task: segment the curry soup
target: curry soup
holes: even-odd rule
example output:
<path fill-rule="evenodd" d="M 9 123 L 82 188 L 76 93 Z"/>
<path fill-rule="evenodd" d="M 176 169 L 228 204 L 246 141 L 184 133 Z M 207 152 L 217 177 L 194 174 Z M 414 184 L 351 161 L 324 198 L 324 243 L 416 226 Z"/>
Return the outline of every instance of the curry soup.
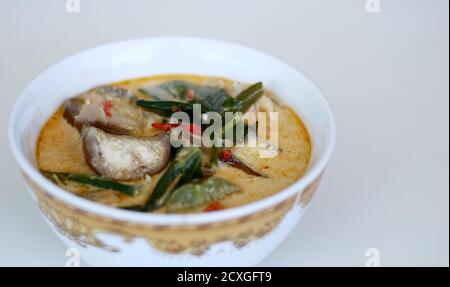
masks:
<path fill-rule="evenodd" d="M 308 133 L 299 116 L 260 84 L 246 85 L 221 78 L 184 75 L 168 75 L 134 79 L 95 88 L 64 102 L 50 118 L 42 129 L 38 139 L 36 154 L 38 166 L 42 173 L 56 184 L 68 191 L 90 200 L 110 206 L 146 212 L 183 213 L 212 211 L 239 206 L 267 197 L 291 185 L 304 174 L 308 167 L 312 151 L 312 146 Z M 278 112 L 278 141 L 275 158 L 260 158 L 256 147 L 206 148 L 183 147 L 175 149 L 169 142 L 169 134 L 181 126 L 168 122 L 169 115 L 176 111 L 190 111 L 192 103 L 199 103 L 209 111 L 239 111 L 246 113 L 253 111 Z M 205 127 L 191 125 L 187 128 L 193 134 L 202 132 Z M 247 122 L 247 126 L 259 124 Z"/>

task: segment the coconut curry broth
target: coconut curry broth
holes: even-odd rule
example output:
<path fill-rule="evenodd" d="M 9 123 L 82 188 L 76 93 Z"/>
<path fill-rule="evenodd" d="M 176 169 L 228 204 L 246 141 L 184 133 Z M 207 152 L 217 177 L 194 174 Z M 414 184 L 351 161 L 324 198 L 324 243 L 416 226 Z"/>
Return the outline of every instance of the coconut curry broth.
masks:
<path fill-rule="evenodd" d="M 245 164 L 264 176 L 256 176 L 243 169 L 236 168 L 221 161 L 215 169 L 214 178 L 224 179 L 238 188 L 238 192 L 229 192 L 217 200 L 210 200 L 209 204 L 200 204 L 187 210 L 181 209 L 181 212 L 191 212 L 211 211 L 243 205 L 269 196 L 291 185 L 304 174 L 308 167 L 311 155 L 312 148 L 308 132 L 298 116 L 289 108 L 282 105 L 269 91 L 264 91 L 272 103 L 271 110 L 278 112 L 278 124 L 279 128 L 278 143 L 278 153 L 276 157 L 268 159 L 246 156 L 244 148 L 243 158 L 246 160 Z M 86 133 L 84 129 L 80 132 L 79 128 L 64 115 L 68 105 L 62 105 L 51 117 L 42 129 L 38 140 L 36 153 L 38 166 L 42 171 L 51 171 L 57 173 L 72 173 L 98 176 L 99 170 L 92 162 L 88 162 L 80 133 Z M 134 208 L 148 201 L 162 175 L 170 169 L 170 165 L 151 175 L 147 175 L 140 179 L 117 180 L 125 184 L 139 186 L 132 196 L 107 188 L 95 187 L 79 181 L 66 180 L 54 175 L 49 178 L 72 193 L 100 203 L 112 206 L 126 208 Z M 176 80 L 184 81 L 201 85 L 222 87 L 232 95 L 236 93 L 236 86 L 232 81 L 220 78 L 175 75 L 177 76 L 162 76 L 134 79 L 116 83 L 111 85 L 130 90 L 138 99 L 145 99 L 149 97 L 139 89 L 145 86 L 155 86 Z M 150 125 L 144 125 L 135 136 L 143 136 L 154 137 L 164 132 Z M 151 117 L 153 122 L 161 122 L 164 118 L 151 112 L 143 116 Z M 167 212 L 167 208 L 163 205 L 153 209 L 157 212 Z M 180 212 L 178 208 L 171 208 L 172 212 Z M 104 133 L 100 136 L 109 136 Z M 238 155 L 240 150 L 235 150 Z"/>

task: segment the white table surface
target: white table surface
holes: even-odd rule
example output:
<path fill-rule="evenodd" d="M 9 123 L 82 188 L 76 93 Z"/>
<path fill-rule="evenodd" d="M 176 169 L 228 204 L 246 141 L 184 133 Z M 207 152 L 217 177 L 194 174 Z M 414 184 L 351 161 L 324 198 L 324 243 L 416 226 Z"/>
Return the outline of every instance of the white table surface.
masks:
<path fill-rule="evenodd" d="M 293 65 L 310 77 L 329 99 L 335 114 L 338 130 L 337 149 L 321 186 L 303 219 L 291 234 L 260 266 L 365 266 L 367 248 L 378 248 L 383 266 L 449 266 L 449 73 L 448 0 L 380 0 L 381 13 L 368 13 L 365 8 L 366 0 L 322 0 L 298 1 L 233 0 L 153 1 L 81 0 L 80 13 L 66 13 L 64 0 L 15 0 L 2 2 L 0 6 L 0 121 L 3 135 L 0 139 L 1 160 L 0 241 L 0 266 L 64 266 L 66 249 L 46 225 L 28 194 L 7 142 L 6 128 L 11 107 L 24 86 L 44 68 L 78 51 L 103 43 L 139 37 L 164 36 L 194 36 L 215 38 L 247 45 L 269 53 Z"/>

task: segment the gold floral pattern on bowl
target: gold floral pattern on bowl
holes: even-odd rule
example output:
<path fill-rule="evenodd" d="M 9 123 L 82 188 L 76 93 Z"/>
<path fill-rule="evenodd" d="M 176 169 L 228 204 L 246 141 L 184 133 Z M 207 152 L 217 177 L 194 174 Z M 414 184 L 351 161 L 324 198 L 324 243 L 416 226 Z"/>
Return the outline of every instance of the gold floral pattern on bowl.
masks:
<path fill-rule="evenodd" d="M 293 196 L 278 204 L 253 214 L 235 219 L 206 224 L 188 225 L 155 225 L 134 223 L 113 219 L 88 212 L 67 204 L 47 193 L 34 183 L 30 178 L 26 177 L 29 185 L 36 196 L 39 207 L 48 220 L 54 225 L 61 234 L 82 246 L 93 246 L 114 252 L 120 252 L 119 248 L 108 245 L 97 237 L 100 233 L 110 234 L 119 236 L 126 242 L 131 242 L 137 238 L 143 238 L 155 249 L 168 254 L 176 254 L 189 253 L 193 255 L 202 255 L 215 243 L 230 241 L 239 249 L 252 241 L 263 237 L 276 228 L 287 212 L 293 208 L 297 196 Z M 317 188 L 318 180 L 305 189 L 306 196 L 301 195 L 302 206 L 308 203 L 311 192 Z"/>

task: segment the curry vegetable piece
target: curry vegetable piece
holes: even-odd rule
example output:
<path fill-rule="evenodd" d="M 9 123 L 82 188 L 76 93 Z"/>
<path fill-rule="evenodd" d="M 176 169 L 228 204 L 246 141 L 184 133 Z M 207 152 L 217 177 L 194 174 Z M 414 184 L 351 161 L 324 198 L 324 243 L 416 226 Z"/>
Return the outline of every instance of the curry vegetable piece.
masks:
<path fill-rule="evenodd" d="M 192 104 L 197 103 L 202 104 L 202 112 L 212 111 L 219 112 L 224 117 L 224 112 L 230 112 L 237 113 L 232 120 L 224 124 L 221 133 L 224 139 L 227 130 L 232 130 L 234 135 L 239 123 L 243 121 L 242 113 L 243 114 L 264 95 L 263 82 L 258 82 L 245 89 L 234 98 L 230 97 L 226 92 L 221 92 L 223 89 L 216 89 L 209 87 L 205 87 L 205 90 L 201 90 L 198 85 L 178 81 L 174 81 L 155 87 L 153 91 L 153 96 L 157 98 L 174 99 L 186 100 L 185 95 L 189 89 L 195 90 L 196 94 L 196 98 L 188 102 L 164 101 L 149 101 L 141 100 L 136 102 L 137 105 L 141 106 L 165 116 L 170 116 L 174 112 L 180 110 L 187 112 L 191 115 L 193 108 Z M 229 160 L 224 162 L 231 166 L 242 170 L 248 174 L 256 176 L 262 176 L 262 175 L 235 157 L 230 157 Z M 217 165 L 218 159 L 218 152 L 216 147 L 211 152 L 210 167 Z M 152 96 L 152 91 L 148 89 L 143 91 Z M 158 91 L 160 97 L 156 96 Z M 246 131 L 244 126 L 244 137 Z M 166 93 L 162 97 L 161 93 Z M 234 136 L 235 141 L 237 136 Z"/>
<path fill-rule="evenodd" d="M 208 200 L 205 193 L 202 189 L 200 184 L 185 184 L 180 187 L 173 192 L 171 196 L 167 202 L 166 207 L 167 212 L 172 213 L 187 211 L 196 207 L 204 205 Z"/>
<path fill-rule="evenodd" d="M 156 174 L 163 170 L 168 164 L 171 150 L 169 135 L 163 134 L 153 137 L 144 137 L 138 138 L 125 135 L 116 135 L 106 133 L 100 129 L 94 127 L 84 126 L 81 131 L 81 135 L 84 153 L 86 160 L 93 169 L 103 176 L 116 180 L 125 181 L 141 179 L 148 175 Z"/>
<path fill-rule="evenodd" d="M 159 116 L 153 115 L 146 111 L 137 107 L 134 103 L 135 96 L 129 90 L 114 86 L 102 86 L 90 90 L 79 95 L 64 102 L 64 117 L 68 122 L 79 130 L 85 125 L 91 125 L 110 133 L 122 135 L 134 134 L 138 134 L 145 128 L 146 124 L 149 120 L 156 120 Z"/>
<path fill-rule="evenodd" d="M 201 206 L 211 202 L 219 201 L 225 198 L 226 196 L 240 191 L 240 188 L 224 179 L 216 177 L 211 177 L 201 182 L 182 185 L 173 192 L 166 204 L 167 211 L 171 213 L 184 212 Z"/>
<path fill-rule="evenodd" d="M 158 101 L 138 100 L 136 104 L 158 114 L 169 117 L 175 112 L 179 111 L 183 111 L 192 116 L 193 108 L 193 104 L 202 104 L 202 113 L 210 112 L 211 111 L 220 113 L 223 118 L 225 112 L 241 113 L 243 114 L 264 95 L 263 84 L 260 82 L 252 85 L 243 91 L 235 98 L 230 97 L 223 89 L 215 90 L 210 87 L 206 87 L 214 90 L 210 93 L 205 92 L 190 102 L 164 101 Z M 238 123 L 242 121 L 242 117 L 238 114 L 229 122 L 224 124 L 222 131 L 222 135 L 224 135 L 226 130 L 235 128 Z M 174 96 L 174 98 L 182 98 L 181 95 Z M 178 87 L 180 81 L 174 81 Z M 168 85 L 171 83 L 163 84 L 164 85 Z M 181 89 L 175 89 L 178 91 Z"/>
<path fill-rule="evenodd" d="M 168 168 L 159 180 L 145 206 L 145 210 L 152 211 L 161 207 L 165 204 L 171 193 L 179 183 L 185 183 L 202 176 L 201 169 L 201 152 L 199 148 L 181 148 L 178 152 L 175 158 Z"/>
<path fill-rule="evenodd" d="M 157 99 L 158 100 L 138 100 L 136 104 L 161 115 L 169 117 L 176 111 L 183 111 L 191 113 L 193 109 L 193 104 L 201 104 L 203 113 L 210 112 L 218 112 L 223 116 L 225 112 L 240 112 L 244 113 L 264 94 L 263 85 L 261 82 L 252 85 L 243 91 L 235 98 L 232 97 L 222 88 L 203 86 L 178 81 L 174 81 L 152 88 L 140 89 L 145 93 Z M 186 97 L 186 92 L 192 90 L 195 96 L 192 100 Z"/>
<path fill-rule="evenodd" d="M 113 181 L 101 176 L 90 175 L 86 174 L 76 173 L 50 172 L 52 171 L 41 171 L 41 173 L 53 182 L 57 184 L 60 182 L 64 182 L 68 180 L 104 189 L 114 190 L 129 196 L 133 196 L 137 190 L 136 186 L 124 184 Z"/>

